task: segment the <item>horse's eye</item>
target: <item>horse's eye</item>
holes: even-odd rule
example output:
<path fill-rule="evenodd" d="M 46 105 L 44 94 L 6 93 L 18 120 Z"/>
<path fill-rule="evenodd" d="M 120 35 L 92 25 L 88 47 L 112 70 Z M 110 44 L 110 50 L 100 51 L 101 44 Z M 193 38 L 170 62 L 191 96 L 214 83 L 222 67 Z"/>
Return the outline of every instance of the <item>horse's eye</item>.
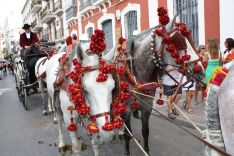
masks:
<path fill-rule="evenodd" d="M 84 94 L 87 95 L 88 93 L 88 91 L 86 90 L 84 90 Z"/>

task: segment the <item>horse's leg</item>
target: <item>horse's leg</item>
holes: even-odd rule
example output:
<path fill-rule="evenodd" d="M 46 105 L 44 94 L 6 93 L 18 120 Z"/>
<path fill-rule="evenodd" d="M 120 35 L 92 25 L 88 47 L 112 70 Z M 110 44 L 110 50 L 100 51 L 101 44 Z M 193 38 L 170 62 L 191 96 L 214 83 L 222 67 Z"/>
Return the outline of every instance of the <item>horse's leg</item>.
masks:
<path fill-rule="evenodd" d="M 65 93 L 61 91 L 60 94 L 60 99 L 63 99 L 63 100 L 61 100 L 61 107 L 60 109 L 63 113 L 63 118 L 66 126 L 67 128 L 70 124 L 71 122 L 70 118 L 71 120 L 70 111 L 66 109 L 69 105 L 69 103 L 67 102 L 65 102 L 66 100 L 64 102 L 63 102 L 64 98 L 65 100 L 67 95 L 66 91 Z M 79 156 L 80 150 L 80 141 L 78 140 L 77 133 L 76 131 L 69 131 L 69 134 L 71 138 L 73 151 L 77 156 Z M 77 113 L 76 115 L 74 110 L 73 112 L 73 114 L 74 112 L 73 117 L 75 124 L 77 120 Z M 59 122 L 59 126 L 60 125 L 61 119 L 57 118 Z M 59 116 L 57 115 L 58 113 L 56 110 L 56 115 L 58 118 Z M 56 105 L 55 109 L 56 107 L 56 109 L 57 111 L 57 105 Z"/>
<path fill-rule="evenodd" d="M 93 136 L 91 141 L 94 152 L 95 156 L 99 156 L 99 146 L 96 142 L 94 137 Z"/>
<path fill-rule="evenodd" d="M 142 127 L 142 133 L 144 140 L 144 149 L 148 154 L 149 152 L 148 140 L 149 132 L 149 120 L 152 109 L 144 108 L 142 108 L 141 111 L 142 117 L 141 115 Z M 145 101 L 147 101 L 146 99 Z"/>
<path fill-rule="evenodd" d="M 125 145 L 125 153 L 126 155 L 130 155 L 130 150 L 129 150 L 130 148 L 129 147 L 131 138 L 130 135 L 126 129 L 125 127 L 124 131 L 124 135 Z M 127 112 L 124 117 L 124 122 L 127 127 L 130 131 L 131 132 L 132 132 L 131 127 L 131 113 L 129 112 Z"/>
<path fill-rule="evenodd" d="M 62 113 L 60 108 L 60 104 L 58 92 L 55 92 L 54 99 L 55 99 L 54 103 L 55 101 L 56 109 L 57 113 L 56 114 L 58 120 L 58 124 L 59 138 L 59 147 L 58 145 L 59 149 L 59 152 L 62 152 L 64 147 L 65 147 L 64 140 L 64 136 L 62 132 Z"/>
<path fill-rule="evenodd" d="M 42 108 L 43 110 L 42 111 L 43 115 L 48 115 L 47 111 L 46 100 L 46 94 L 44 89 L 44 85 L 42 81 L 39 81 L 39 87 L 41 91 L 41 95 L 43 100 L 43 104 Z"/>
<path fill-rule="evenodd" d="M 56 106 L 55 102 L 55 98 L 51 98 L 52 108 L 53 112 L 52 110 L 53 114 L 52 112 L 53 118 L 53 122 L 54 124 L 58 124 L 58 118 L 56 114 L 57 114 L 56 110 L 55 106 L 56 108 L 55 104 Z"/>
<path fill-rule="evenodd" d="M 48 109 L 48 113 L 51 114 L 53 113 L 51 113 L 52 111 L 52 99 L 48 93 L 48 107 L 47 105 Z"/>

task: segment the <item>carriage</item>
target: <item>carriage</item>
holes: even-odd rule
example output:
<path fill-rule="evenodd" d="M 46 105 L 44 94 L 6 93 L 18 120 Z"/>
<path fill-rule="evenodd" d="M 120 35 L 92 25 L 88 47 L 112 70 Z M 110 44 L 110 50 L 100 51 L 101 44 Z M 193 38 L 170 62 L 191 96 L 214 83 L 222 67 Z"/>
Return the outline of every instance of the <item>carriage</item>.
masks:
<path fill-rule="evenodd" d="M 23 105 L 26 111 L 28 109 L 27 104 L 27 99 L 29 95 L 31 95 L 39 93 L 38 88 L 37 78 L 35 76 L 35 65 L 37 61 L 41 58 L 45 57 L 45 59 L 49 57 L 53 52 L 57 50 L 57 49 L 51 47 L 55 44 L 52 42 L 41 42 L 39 46 L 41 48 L 37 48 L 34 44 L 28 49 L 26 50 L 24 49 L 14 56 L 14 71 L 15 75 L 16 87 L 20 101 Z"/>

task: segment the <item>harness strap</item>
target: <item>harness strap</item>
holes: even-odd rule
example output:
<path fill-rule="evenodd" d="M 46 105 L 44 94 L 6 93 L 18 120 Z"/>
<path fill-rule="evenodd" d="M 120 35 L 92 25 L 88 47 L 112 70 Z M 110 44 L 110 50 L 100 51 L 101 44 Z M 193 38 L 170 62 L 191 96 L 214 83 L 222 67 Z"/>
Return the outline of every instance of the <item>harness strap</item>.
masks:
<path fill-rule="evenodd" d="M 113 113 L 110 111 L 106 112 L 97 114 L 91 116 L 92 120 L 94 118 L 97 118 L 102 117 L 107 115 L 111 115 Z"/>

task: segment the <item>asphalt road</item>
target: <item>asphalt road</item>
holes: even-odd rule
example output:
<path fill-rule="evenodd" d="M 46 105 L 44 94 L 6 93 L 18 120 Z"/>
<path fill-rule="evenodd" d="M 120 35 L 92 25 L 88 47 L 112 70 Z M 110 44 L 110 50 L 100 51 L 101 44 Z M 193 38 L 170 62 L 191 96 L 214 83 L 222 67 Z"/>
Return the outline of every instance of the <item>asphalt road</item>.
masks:
<path fill-rule="evenodd" d="M 58 156 L 59 154 L 57 145 L 58 141 L 58 137 L 57 125 L 53 124 L 51 116 L 42 116 L 41 104 L 42 102 L 40 95 L 33 95 L 29 97 L 28 111 L 25 111 L 17 96 L 13 76 L 10 74 L 2 80 L 0 80 L 0 156 Z M 203 156 L 204 145 L 188 134 L 165 120 L 151 116 L 150 123 L 150 139 L 149 137 L 150 152 L 152 156 Z M 124 145 L 122 141 L 117 140 L 115 144 L 108 143 L 100 146 L 100 156 L 119 156 L 124 155 Z M 140 131 L 141 125 L 139 120 L 133 119 L 132 124 L 133 133 L 142 144 L 141 129 Z M 87 137 L 84 141 L 88 148 L 82 152 L 80 156 L 94 156 L 93 151 Z M 132 140 L 131 145 L 131 156 L 142 156 L 143 154 Z M 66 144 L 72 144 L 66 131 Z M 70 151 L 65 154 L 71 156 Z M 195 131 L 190 129 L 191 131 Z"/>

